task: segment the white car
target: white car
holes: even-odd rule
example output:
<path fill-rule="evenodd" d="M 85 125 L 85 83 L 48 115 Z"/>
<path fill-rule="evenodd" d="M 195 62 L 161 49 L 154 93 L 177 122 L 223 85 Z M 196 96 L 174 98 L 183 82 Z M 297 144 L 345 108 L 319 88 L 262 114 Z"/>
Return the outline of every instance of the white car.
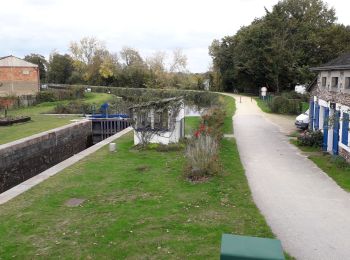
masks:
<path fill-rule="evenodd" d="M 308 128 L 309 124 L 309 110 L 307 110 L 307 111 L 303 113 L 296 117 L 296 119 L 295 123 L 296 127 L 300 129 L 305 130 Z"/>

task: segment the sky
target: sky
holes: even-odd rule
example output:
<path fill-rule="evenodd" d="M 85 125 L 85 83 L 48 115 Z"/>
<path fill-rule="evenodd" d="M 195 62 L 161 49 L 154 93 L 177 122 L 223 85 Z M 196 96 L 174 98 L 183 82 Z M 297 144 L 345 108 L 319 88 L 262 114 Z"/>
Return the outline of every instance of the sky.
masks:
<path fill-rule="evenodd" d="M 38 53 L 48 57 L 53 50 L 62 53 L 69 53 L 69 44 L 73 41 L 77 41 L 86 36 L 93 36 L 104 42 L 111 52 L 118 52 L 125 46 L 136 48 L 145 58 L 156 51 L 166 51 L 170 60 L 172 51 L 177 48 L 182 48 L 188 59 L 187 69 L 192 72 L 206 72 L 211 64 L 211 59 L 208 53 L 208 47 L 214 39 L 219 39 L 228 35 L 234 35 L 241 26 L 249 25 L 256 18 L 265 15 L 264 7 L 270 10 L 279 0 L 136 0 L 13 0 L 9 1 L 1 0 L 0 17 L 0 56 L 14 55 L 22 58 L 26 55 L 32 53 Z M 347 0 L 327 0 L 328 5 L 335 8 L 339 23 L 350 25 L 350 17 L 348 13 L 350 5 Z"/>

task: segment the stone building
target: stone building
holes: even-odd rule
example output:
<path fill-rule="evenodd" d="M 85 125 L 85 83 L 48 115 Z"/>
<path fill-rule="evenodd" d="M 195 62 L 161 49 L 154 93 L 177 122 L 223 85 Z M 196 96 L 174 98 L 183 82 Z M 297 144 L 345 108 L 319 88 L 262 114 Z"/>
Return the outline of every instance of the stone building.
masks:
<path fill-rule="evenodd" d="M 39 91 L 40 87 L 40 83 L 39 70 L 38 65 L 34 64 L 13 56 L 9 56 L 0 58 L 0 96 L 14 96 L 31 95 L 35 94 Z"/>
<path fill-rule="evenodd" d="M 310 129 L 317 130 L 321 130 L 323 133 L 323 149 L 335 155 L 340 155 L 350 161 L 349 130 L 350 98 L 350 53 L 347 53 L 325 64 L 318 67 L 310 68 L 319 74 L 309 88 L 311 94 L 310 105 Z"/>

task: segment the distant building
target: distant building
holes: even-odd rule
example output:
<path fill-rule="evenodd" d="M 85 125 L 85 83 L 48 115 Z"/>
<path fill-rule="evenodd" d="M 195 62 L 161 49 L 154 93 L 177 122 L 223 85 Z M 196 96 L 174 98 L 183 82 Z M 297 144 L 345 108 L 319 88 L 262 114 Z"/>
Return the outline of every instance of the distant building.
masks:
<path fill-rule="evenodd" d="M 317 130 L 321 130 L 323 133 L 323 149 L 335 155 L 339 154 L 348 160 L 350 160 L 350 136 L 349 127 L 350 105 L 350 53 L 341 56 L 325 64 L 318 67 L 311 68 L 312 71 L 318 72 L 318 76 L 310 85 L 308 89 L 311 93 L 310 108 L 310 129 Z"/>
<path fill-rule="evenodd" d="M 160 143 L 162 144 L 177 143 L 179 139 L 184 137 L 184 104 L 182 98 L 168 98 L 157 101 L 153 101 L 133 106 L 130 110 L 131 117 L 133 121 L 134 135 L 134 143 L 135 145 L 143 143 L 144 139 L 148 137 L 150 143 Z"/>
<path fill-rule="evenodd" d="M 39 70 L 38 65 L 31 63 L 19 58 L 12 56 L 8 56 L 0 58 L 0 96 L 15 96 L 30 95 L 35 94 L 39 91 L 40 87 L 40 83 Z"/>

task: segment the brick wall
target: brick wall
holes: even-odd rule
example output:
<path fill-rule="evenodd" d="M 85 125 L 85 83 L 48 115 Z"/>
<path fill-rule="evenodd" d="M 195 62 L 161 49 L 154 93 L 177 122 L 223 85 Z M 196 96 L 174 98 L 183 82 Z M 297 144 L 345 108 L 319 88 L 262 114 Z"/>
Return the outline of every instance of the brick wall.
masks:
<path fill-rule="evenodd" d="M 13 95 L 19 96 L 22 95 L 29 95 L 37 93 L 39 90 L 39 75 L 38 68 L 12 67 L 14 68 L 8 67 L 0 67 L 0 96 Z"/>
<path fill-rule="evenodd" d="M 31 137 L 6 144 L 0 146 L 0 193 L 34 176 L 60 162 L 87 148 L 87 147 L 91 145 L 91 121 L 85 121 L 81 122 L 75 123 L 63 127 L 54 129 Z"/>

